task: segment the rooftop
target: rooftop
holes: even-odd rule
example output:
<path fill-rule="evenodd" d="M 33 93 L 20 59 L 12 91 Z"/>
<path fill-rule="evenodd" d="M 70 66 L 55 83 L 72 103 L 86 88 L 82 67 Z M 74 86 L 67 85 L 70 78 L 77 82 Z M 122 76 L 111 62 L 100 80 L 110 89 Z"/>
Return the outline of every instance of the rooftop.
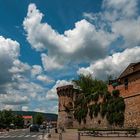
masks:
<path fill-rule="evenodd" d="M 129 64 L 127 68 L 123 71 L 119 77 L 119 79 L 120 79 L 127 76 L 136 72 L 140 72 L 140 62 L 136 62 L 138 63 L 133 63 Z"/>

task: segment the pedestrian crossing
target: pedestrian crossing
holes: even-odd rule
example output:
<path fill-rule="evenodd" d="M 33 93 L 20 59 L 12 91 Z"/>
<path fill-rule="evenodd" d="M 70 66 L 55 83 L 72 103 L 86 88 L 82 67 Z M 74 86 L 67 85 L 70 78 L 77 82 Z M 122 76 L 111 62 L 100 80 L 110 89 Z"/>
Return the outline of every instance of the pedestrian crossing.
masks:
<path fill-rule="evenodd" d="M 31 138 L 40 137 L 38 138 L 42 137 L 42 134 L 17 134 L 11 135 L 13 134 L 9 135 L 11 134 L 2 134 L 4 135 L 0 135 L 0 139 L 9 138 L 24 138 L 22 137 L 26 138 L 30 138 L 29 137 Z"/>

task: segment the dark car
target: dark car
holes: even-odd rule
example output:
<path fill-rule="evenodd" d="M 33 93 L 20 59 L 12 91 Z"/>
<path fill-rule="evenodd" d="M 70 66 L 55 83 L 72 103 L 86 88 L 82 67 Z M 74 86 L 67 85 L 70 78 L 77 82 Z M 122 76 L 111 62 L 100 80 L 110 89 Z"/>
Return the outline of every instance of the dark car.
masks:
<path fill-rule="evenodd" d="M 39 125 L 35 124 L 32 124 L 30 127 L 30 132 L 39 132 Z"/>
<path fill-rule="evenodd" d="M 40 125 L 40 129 L 46 129 L 46 125 Z"/>

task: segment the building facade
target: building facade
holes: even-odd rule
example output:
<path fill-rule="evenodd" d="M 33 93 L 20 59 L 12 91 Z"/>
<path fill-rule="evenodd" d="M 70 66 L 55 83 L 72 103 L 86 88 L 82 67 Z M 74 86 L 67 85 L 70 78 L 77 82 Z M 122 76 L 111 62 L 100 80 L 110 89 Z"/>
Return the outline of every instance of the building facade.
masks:
<path fill-rule="evenodd" d="M 125 112 L 125 124 L 124 122 L 125 127 L 140 127 L 140 62 L 137 63 L 133 63 L 128 66 L 122 73 L 119 77 L 119 78 L 114 81 L 118 83 L 118 84 L 113 85 L 113 83 L 109 85 L 108 84 L 108 89 L 111 93 L 113 91 L 111 90 L 117 89 L 119 90 L 122 97 L 124 98 L 126 107 Z"/>
<path fill-rule="evenodd" d="M 28 125 L 33 123 L 33 117 L 31 116 L 22 116 L 22 117 L 24 120 L 24 125 L 27 126 L 28 126 Z"/>

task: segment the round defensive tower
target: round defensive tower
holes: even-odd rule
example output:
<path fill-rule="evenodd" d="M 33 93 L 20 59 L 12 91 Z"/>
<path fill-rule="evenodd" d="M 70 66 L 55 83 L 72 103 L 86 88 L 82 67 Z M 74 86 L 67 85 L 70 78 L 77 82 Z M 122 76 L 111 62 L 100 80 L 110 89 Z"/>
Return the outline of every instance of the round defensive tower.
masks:
<path fill-rule="evenodd" d="M 57 92 L 59 99 L 58 114 L 58 119 L 57 123 L 58 127 L 62 127 L 69 128 L 73 127 L 73 108 L 74 104 L 73 100 L 74 96 L 74 90 L 73 85 L 65 85 L 67 86 L 62 86 L 57 88 Z"/>

